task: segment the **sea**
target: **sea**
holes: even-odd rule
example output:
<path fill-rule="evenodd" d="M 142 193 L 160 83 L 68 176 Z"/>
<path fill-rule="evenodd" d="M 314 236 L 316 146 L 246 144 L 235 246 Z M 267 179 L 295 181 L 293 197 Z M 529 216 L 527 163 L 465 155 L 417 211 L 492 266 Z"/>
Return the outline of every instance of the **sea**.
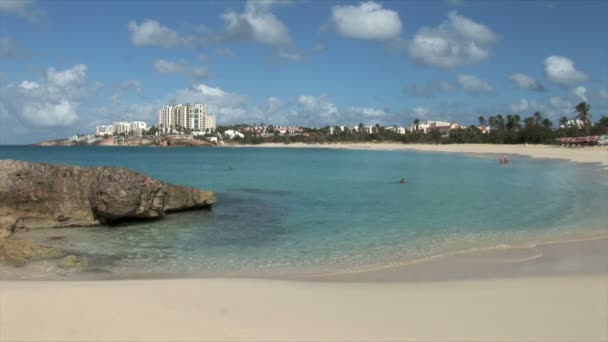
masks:
<path fill-rule="evenodd" d="M 112 226 L 34 230 L 18 233 L 16 237 L 29 239 L 85 256 L 90 261 L 86 275 L 94 278 L 217 277 L 274 277 L 356 271 L 402 264 L 431 257 L 482 249 L 501 248 L 580 237 L 607 235 L 608 171 L 595 165 L 512 156 L 512 164 L 500 165 L 496 157 L 432 152 L 352 150 L 308 148 L 284 148 L 228 147 L 224 148 L 80 147 L 0 146 L 0 159 L 14 159 L 45 163 L 125 167 L 168 182 L 214 191 L 218 200 L 212 210 L 191 211 L 169 215 L 158 221 L 130 222 Z"/>

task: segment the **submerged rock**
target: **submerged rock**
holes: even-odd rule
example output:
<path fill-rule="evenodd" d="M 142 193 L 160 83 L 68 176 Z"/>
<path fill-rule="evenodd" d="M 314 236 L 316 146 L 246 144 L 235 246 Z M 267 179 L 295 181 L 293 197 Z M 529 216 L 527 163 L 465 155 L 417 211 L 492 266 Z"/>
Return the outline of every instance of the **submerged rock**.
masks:
<path fill-rule="evenodd" d="M 215 202 L 215 193 L 192 188 L 168 184 L 123 168 L 107 167 L 92 168 L 64 165 L 55 165 L 9 160 L 0 160 L 0 238 L 10 236 L 15 229 L 29 229 L 95 225 L 133 219 L 155 219 L 164 216 L 168 212 L 211 207 Z"/>
<path fill-rule="evenodd" d="M 0 265 L 22 266 L 26 264 L 29 260 L 46 259 L 58 258 L 63 256 L 67 253 L 64 250 L 52 247 L 43 246 L 27 240 L 5 239 L 0 239 Z"/>
<path fill-rule="evenodd" d="M 60 261 L 59 267 L 66 270 L 78 272 L 81 272 L 87 269 L 88 265 L 88 261 L 85 257 L 81 257 L 74 255 L 67 255 Z"/>

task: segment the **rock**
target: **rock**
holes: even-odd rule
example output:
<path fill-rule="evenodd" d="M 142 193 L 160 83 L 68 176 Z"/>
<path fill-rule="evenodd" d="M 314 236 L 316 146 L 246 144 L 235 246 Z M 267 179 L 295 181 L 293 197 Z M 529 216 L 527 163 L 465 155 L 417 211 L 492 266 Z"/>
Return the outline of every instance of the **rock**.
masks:
<path fill-rule="evenodd" d="M 190 209 L 209 208 L 216 202 L 214 193 L 197 189 L 165 183 L 126 169 L 110 167 L 89 168 L 65 165 L 54 165 L 8 160 L 0 160 L 0 238 L 10 236 L 15 229 L 29 229 L 97 225 L 101 223 L 113 223 L 121 220 L 138 219 L 155 219 L 163 217 L 165 213 Z"/>
<path fill-rule="evenodd" d="M 58 258 L 65 255 L 65 251 L 57 248 L 44 246 L 26 240 L 6 239 L 0 239 L 0 265 L 22 266 L 30 260 L 41 259 Z"/>
<path fill-rule="evenodd" d="M 80 272 L 85 271 L 88 266 L 88 261 L 85 257 L 81 257 L 74 255 L 67 255 L 60 261 L 59 267 L 66 270 Z"/>

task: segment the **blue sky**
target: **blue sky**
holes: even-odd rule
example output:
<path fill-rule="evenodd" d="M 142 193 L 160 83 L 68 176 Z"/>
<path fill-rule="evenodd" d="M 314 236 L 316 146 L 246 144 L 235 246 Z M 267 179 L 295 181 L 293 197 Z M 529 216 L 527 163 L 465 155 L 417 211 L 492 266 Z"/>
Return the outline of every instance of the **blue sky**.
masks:
<path fill-rule="evenodd" d="M 334 1 L 64 1 L 0 0 L 0 144 L 27 143 L 94 131 L 94 126 L 120 120 L 142 120 L 156 125 L 158 106 L 176 102 L 206 102 L 221 124 L 245 122 L 321 126 L 329 124 L 410 124 L 415 118 L 456 121 L 465 124 L 475 123 L 478 115 L 513 114 L 528 115 L 537 110 L 554 119 L 573 115 L 573 107 L 582 100 L 590 101 L 595 119 L 608 113 L 608 48 L 603 36 L 608 32 L 608 3 L 600 1 Z"/>

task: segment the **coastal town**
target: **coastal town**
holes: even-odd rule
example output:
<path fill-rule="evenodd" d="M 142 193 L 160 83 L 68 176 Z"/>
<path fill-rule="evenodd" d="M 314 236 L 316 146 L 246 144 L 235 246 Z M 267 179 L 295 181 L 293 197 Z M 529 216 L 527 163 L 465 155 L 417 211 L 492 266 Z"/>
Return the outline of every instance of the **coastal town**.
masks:
<path fill-rule="evenodd" d="M 96 126 L 93 134 L 80 134 L 64 139 L 41 143 L 41 145 L 89 145 L 112 146 L 118 145 L 135 146 L 206 146 L 271 143 L 320 143 L 343 142 L 380 142 L 384 141 L 408 143 L 499 143 L 503 144 L 528 143 L 556 144 L 573 146 L 584 145 L 608 145 L 608 117 L 602 116 L 596 123 L 591 120 L 589 104 L 582 102 L 575 109 L 577 114 L 570 118 L 566 116 L 561 117 L 557 128 L 550 119 L 537 112 L 528 117 L 514 115 L 478 116 L 477 124 L 467 126 L 453 121 L 416 119 L 409 125 L 387 125 L 373 124 L 329 125 L 322 127 L 306 127 L 290 125 L 277 125 L 261 123 L 249 124 L 217 125 L 216 115 L 209 113 L 207 104 L 203 103 L 166 105 L 159 108 L 157 122 L 150 126 L 144 121 L 117 121 L 110 124 Z"/>

